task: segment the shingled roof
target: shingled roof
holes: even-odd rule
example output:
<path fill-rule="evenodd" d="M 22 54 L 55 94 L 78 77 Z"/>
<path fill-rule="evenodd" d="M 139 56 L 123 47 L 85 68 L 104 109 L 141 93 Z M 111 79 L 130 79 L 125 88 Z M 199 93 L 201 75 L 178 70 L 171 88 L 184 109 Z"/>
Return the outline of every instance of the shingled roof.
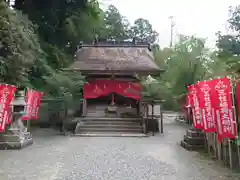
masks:
<path fill-rule="evenodd" d="M 91 45 L 82 45 L 76 53 L 76 61 L 67 69 L 84 72 L 88 71 L 91 72 L 96 71 L 101 72 L 146 72 L 150 74 L 163 71 L 155 64 L 153 56 L 148 45 L 124 44 L 93 44 Z"/>

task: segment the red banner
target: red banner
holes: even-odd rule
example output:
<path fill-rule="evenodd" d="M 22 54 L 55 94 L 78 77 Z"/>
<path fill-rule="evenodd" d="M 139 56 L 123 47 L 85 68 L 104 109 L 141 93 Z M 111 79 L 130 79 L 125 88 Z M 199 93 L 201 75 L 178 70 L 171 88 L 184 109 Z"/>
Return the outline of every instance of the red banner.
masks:
<path fill-rule="evenodd" d="M 35 91 L 34 94 L 35 94 L 33 99 L 33 103 L 32 110 L 31 119 L 36 120 L 39 118 L 39 110 L 41 102 L 41 97 L 42 99 L 43 94 L 44 93 Z"/>
<path fill-rule="evenodd" d="M 43 93 L 41 92 L 36 91 L 29 89 L 27 90 L 26 99 L 26 110 L 25 114 L 26 113 L 22 118 L 22 120 L 35 120 L 39 118 L 38 116 L 39 112 L 40 105 L 42 96 L 43 96 Z"/>
<path fill-rule="evenodd" d="M 31 90 L 32 89 L 27 89 L 26 98 L 26 104 L 25 111 L 25 115 L 22 116 L 22 120 L 30 120 L 32 115 L 33 102 L 35 94 L 35 91 Z"/>
<path fill-rule="evenodd" d="M 240 83 L 238 83 L 236 87 L 236 91 L 237 105 L 237 110 L 238 114 L 237 112 L 238 116 L 239 117 L 240 115 Z M 239 120 L 240 120 L 240 119 L 237 119 Z"/>
<path fill-rule="evenodd" d="M 212 80 L 213 88 L 213 90 L 211 94 L 212 101 L 215 111 L 218 134 L 220 142 L 223 138 L 231 138 L 235 139 L 237 135 L 237 128 L 236 121 L 234 115 L 233 105 L 232 98 L 232 90 L 230 80 L 227 78 L 222 78 L 220 79 Z"/>
<path fill-rule="evenodd" d="M 9 111 L 9 106 L 14 96 L 15 90 L 16 92 L 16 87 L 14 86 L 3 84 L 1 84 L 0 87 L 0 132 L 3 132 L 5 129 L 7 123 L 9 123 L 8 119 L 9 117 L 10 112 Z"/>
<path fill-rule="evenodd" d="M 216 132 L 216 125 L 214 115 L 214 110 L 212 106 L 211 97 L 212 82 L 210 81 L 205 81 L 197 83 L 198 90 L 197 93 L 198 93 L 199 107 L 201 109 L 202 121 L 203 125 L 203 129 L 204 131 L 209 133 L 212 132 Z"/>
<path fill-rule="evenodd" d="M 189 86 L 188 87 L 188 88 L 190 100 L 191 105 L 193 113 L 193 122 L 194 128 L 201 129 L 203 129 L 203 124 L 201 116 L 201 111 L 199 105 L 198 94 L 198 90 L 195 85 L 191 85 Z"/>
<path fill-rule="evenodd" d="M 7 112 L 6 126 L 7 125 L 8 125 L 12 123 L 12 109 L 10 106 Z"/>
<path fill-rule="evenodd" d="M 192 106 L 191 105 L 189 92 L 188 94 L 187 92 L 186 97 L 186 102 L 185 106 L 188 107 Z"/>
<path fill-rule="evenodd" d="M 191 107 L 189 94 L 187 92 L 186 97 L 186 101 L 183 108 L 180 109 L 184 109 L 183 110 L 185 116 L 185 119 L 190 120 L 190 107 Z"/>
<path fill-rule="evenodd" d="M 85 99 L 96 98 L 101 96 L 105 96 L 111 93 L 116 93 L 120 95 L 138 100 L 141 98 L 141 85 L 138 83 L 134 83 L 122 81 L 112 80 L 98 80 L 91 82 L 84 85 L 84 97 Z"/>

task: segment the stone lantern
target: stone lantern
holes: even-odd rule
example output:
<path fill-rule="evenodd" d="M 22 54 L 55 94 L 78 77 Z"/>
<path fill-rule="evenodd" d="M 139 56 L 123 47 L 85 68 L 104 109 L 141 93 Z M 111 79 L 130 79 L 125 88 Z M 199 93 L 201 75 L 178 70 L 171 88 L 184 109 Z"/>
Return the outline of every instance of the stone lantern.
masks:
<path fill-rule="evenodd" d="M 0 135 L 0 149 L 20 149 L 32 144 L 33 142 L 32 136 L 31 136 L 30 132 L 28 132 L 21 119 L 21 117 L 25 114 L 26 108 L 25 92 L 22 90 L 16 91 L 16 95 L 10 106 L 12 117 L 12 121 L 13 121 L 9 128 L 8 127 L 4 133 Z"/>

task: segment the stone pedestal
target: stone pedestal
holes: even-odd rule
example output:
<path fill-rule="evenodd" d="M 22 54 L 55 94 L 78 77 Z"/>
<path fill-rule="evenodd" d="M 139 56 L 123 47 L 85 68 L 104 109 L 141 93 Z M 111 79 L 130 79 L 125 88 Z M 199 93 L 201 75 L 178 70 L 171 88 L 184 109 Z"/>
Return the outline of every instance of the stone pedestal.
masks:
<path fill-rule="evenodd" d="M 10 149 L 21 149 L 29 145 L 33 144 L 33 140 L 31 135 L 27 130 L 23 124 L 23 123 L 20 118 L 18 120 L 14 121 L 10 128 L 6 129 L 6 131 L 2 134 L 0 134 L 0 148 L 1 150 Z"/>
<path fill-rule="evenodd" d="M 11 130 L 1 135 L 0 136 L 0 148 L 1 150 L 12 149 L 21 149 L 29 145 L 33 144 L 33 140 L 31 134 L 29 132 L 23 133 L 25 134 L 19 135 L 21 134 L 17 132 L 20 130 L 14 129 L 16 130 Z"/>
<path fill-rule="evenodd" d="M 181 141 L 181 146 L 188 150 L 200 150 L 205 148 L 205 140 L 204 133 L 200 130 L 192 128 L 191 128 L 186 131 L 186 135 L 184 135 L 184 140 Z"/>

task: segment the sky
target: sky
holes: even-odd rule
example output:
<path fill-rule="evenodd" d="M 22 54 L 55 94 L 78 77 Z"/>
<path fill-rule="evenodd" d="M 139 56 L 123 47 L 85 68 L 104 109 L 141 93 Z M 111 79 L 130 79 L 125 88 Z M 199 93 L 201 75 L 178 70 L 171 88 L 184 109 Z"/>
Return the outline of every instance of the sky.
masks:
<path fill-rule="evenodd" d="M 229 13 L 228 12 L 229 6 L 234 6 L 240 4 L 239 0 L 174 0 L 100 0 L 101 5 L 105 8 L 111 4 L 115 5 L 119 10 L 121 14 L 127 18 L 132 24 L 135 19 L 142 17 L 149 20 L 155 30 L 160 34 L 159 39 L 159 43 L 161 47 L 169 46 L 170 36 L 170 22 L 169 17 L 172 16 L 175 23 L 174 32 L 174 41 L 177 42 L 177 34 L 194 35 L 198 37 L 207 38 L 207 44 L 209 47 L 213 47 L 215 43 L 216 39 L 215 33 L 219 31 L 226 33 L 229 31 L 226 22 L 228 18 Z"/>

